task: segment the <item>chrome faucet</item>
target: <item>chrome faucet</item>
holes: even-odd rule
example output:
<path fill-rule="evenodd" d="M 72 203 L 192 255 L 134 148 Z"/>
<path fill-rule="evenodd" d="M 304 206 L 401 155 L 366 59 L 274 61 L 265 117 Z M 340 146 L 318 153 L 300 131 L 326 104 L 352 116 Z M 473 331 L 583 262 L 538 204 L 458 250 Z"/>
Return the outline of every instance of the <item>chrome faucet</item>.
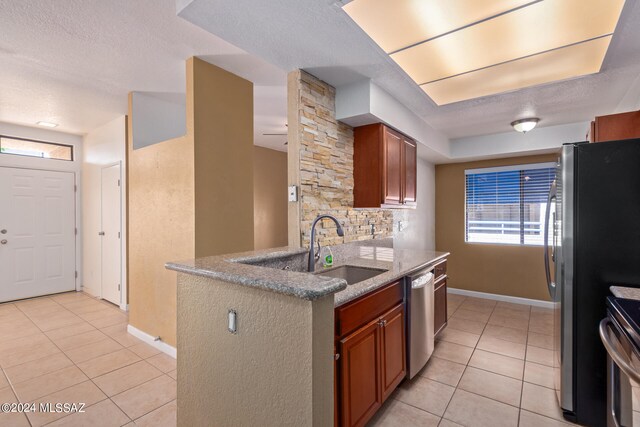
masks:
<path fill-rule="evenodd" d="M 337 227 L 337 232 L 338 236 L 344 236 L 344 232 L 342 227 L 338 221 L 334 216 L 328 214 L 324 214 L 316 217 L 312 224 L 311 229 L 310 244 L 308 264 L 308 272 L 314 272 L 315 268 L 315 253 L 314 248 L 315 232 L 315 228 L 317 223 L 324 218 L 330 219 L 334 221 Z"/>

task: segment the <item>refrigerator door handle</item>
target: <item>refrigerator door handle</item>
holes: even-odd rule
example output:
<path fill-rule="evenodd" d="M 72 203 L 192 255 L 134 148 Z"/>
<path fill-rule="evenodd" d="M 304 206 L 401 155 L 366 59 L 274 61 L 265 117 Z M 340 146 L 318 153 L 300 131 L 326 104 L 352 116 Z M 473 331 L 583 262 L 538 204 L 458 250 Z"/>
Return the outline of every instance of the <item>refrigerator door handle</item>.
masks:
<path fill-rule="evenodd" d="M 555 264 L 556 258 L 557 236 L 556 224 L 556 212 L 553 212 L 552 215 L 552 241 L 553 245 L 551 249 L 551 259 Z"/>
<path fill-rule="evenodd" d="M 545 213 L 544 243 L 544 260 L 546 277 L 549 294 L 552 299 L 554 299 L 556 285 L 551 279 L 551 275 L 549 253 L 549 235 L 550 219 L 551 205 L 552 201 L 556 199 L 557 195 L 557 189 L 555 179 L 551 185 L 547 202 Z M 555 223 L 552 228 L 554 235 L 554 241 L 555 239 Z M 553 257 L 555 260 L 555 252 Z"/>

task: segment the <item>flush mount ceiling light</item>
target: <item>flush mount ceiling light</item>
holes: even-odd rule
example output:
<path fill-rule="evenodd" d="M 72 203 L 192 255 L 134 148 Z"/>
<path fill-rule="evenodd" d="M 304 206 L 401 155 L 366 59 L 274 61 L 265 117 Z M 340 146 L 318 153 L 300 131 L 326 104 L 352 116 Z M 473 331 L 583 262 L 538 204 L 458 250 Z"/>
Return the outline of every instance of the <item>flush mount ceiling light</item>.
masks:
<path fill-rule="evenodd" d="M 38 121 L 36 124 L 40 126 L 52 128 L 54 128 L 58 126 L 58 124 L 44 121 Z"/>
<path fill-rule="evenodd" d="M 519 132 L 526 133 L 530 131 L 535 128 L 537 124 L 540 120 L 539 118 L 528 118 L 524 119 L 517 120 L 512 122 L 511 125 L 514 129 Z"/>
<path fill-rule="evenodd" d="M 346 13 L 439 105 L 510 91 L 522 88 L 599 72 L 625 0 L 549 0 L 541 1 L 517 0 L 404 0 L 390 2 L 386 0 L 354 0 L 343 7 Z"/>

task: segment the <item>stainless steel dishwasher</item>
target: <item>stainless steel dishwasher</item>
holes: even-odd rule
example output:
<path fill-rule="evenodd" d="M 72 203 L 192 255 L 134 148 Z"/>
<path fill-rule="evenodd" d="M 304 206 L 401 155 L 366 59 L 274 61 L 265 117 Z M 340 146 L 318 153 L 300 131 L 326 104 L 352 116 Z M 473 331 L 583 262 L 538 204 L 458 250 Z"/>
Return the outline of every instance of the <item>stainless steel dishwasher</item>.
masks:
<path fill-rule="evenodd" d="M 407 297 L 408 323 L 407 327 L 409 340 L 407 345 L 408 363 L 407 376 L 410 380 L 424 367 L 434 350 L 434 275 L 430 269 L 422 269 L 409 276 L 406 283 L 407 289 Z"/>

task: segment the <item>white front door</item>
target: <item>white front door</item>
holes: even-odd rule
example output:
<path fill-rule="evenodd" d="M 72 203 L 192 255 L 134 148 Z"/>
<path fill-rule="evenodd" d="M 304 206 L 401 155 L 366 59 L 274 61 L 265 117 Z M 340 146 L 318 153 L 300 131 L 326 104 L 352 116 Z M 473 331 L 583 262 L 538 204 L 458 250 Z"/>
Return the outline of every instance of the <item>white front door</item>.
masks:
<path fill-rule="evenodd" d="M 101 175 L 101 222 L 102 226 L 101 237 L 101 292 L 102 298 L 120 306 L 121 302 L 121 210 L 120 164 L 102 168 Z"/>
<path fill-rule="evenodd" d="M 74 173 L 0 167 L 0 302 L 8 301 L 62 292 L 75 290 L 75 212 Z"/>

